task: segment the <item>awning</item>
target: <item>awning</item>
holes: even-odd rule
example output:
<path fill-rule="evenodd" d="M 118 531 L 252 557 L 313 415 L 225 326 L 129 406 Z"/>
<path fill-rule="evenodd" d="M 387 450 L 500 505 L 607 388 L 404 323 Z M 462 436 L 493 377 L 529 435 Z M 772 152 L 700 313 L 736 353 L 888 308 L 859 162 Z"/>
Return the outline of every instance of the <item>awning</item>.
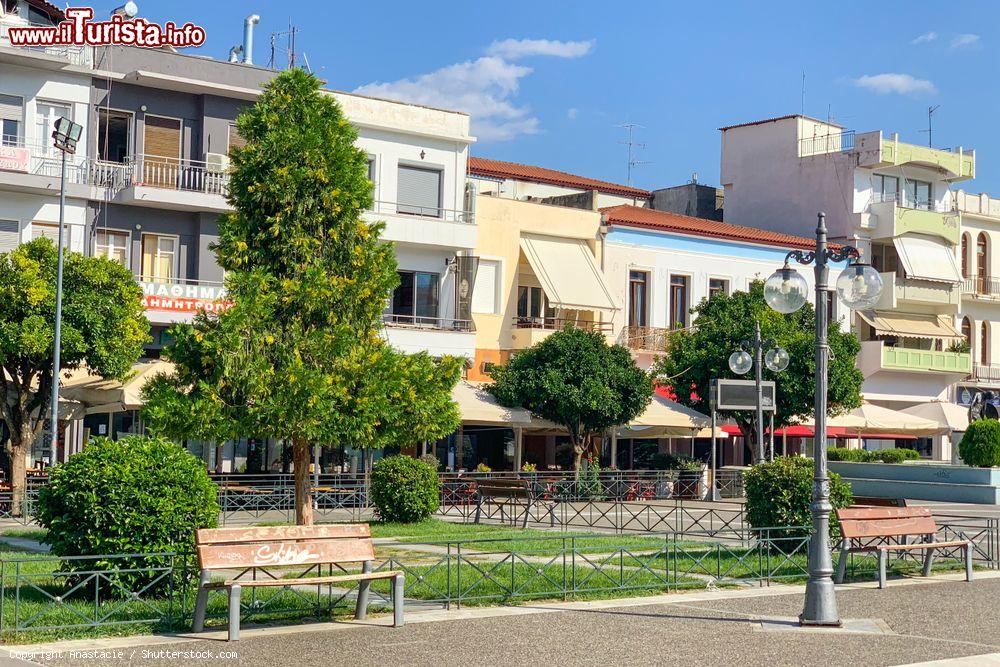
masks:
<path fill-rule="evenodd" d="M 494 396 L 487 391 L 481 384 L 464 380 L 460 380 L 452 390 L 452 399 L 458 405 L 463 424 L 480 425 L 528 426 L 532 420 L 529 411 L 519 408 L 510 408 L 500 405 Z"/>
<path fill-rule="evenodd" d="M 899 259 L 908 278 L 951 283 L 961 283 L 962 279 L 960 271 L 956 263 L 953 250 L 943 241 L 919 235 L 911 235 L 894 238 L 893 240 Z"/>
<path fill-rule="evenodd" d="M 161 360 L 136 363 L 125 381 L 112 380 L 89 374 L 88 368 L 77 369 L 67 378 L 61 381 L 60 396 L 64 399 L 81 402 L 85 407 L 87 414 L 113 412 L 138 409 L 143 405 L 140 392 L 147 381 L 158 373 L 168 374 L 173 372 L 174 367 L 172 363 Z"/>
<path fill-rule="evenodd" d="M 629 424 L 619 429 L 618 436 L 623 438 L 687 437 L 695 437 L 704 429 L 709 428 L 708 434 L 704 437 L 711 437 L 711 422 L 710 418 L 694 410 L 654 393 L 651 401 L 647 408 Z"/>
<path fill-rule="evenodd" d="M 860 317 L 875 329 L 876 335 L 909 338 L 936 339 L 964 339 L 963 335 L 953 327 L 948 316 L 895 313 L 880 311 L 872 312 L 859 312 Z"/>
<path fill-rule="evenodd" d="M 830 432 L 840 437 L 865 436 L 871 437 L 882 436 L 930 436 L 942 434 L 948 430 L 936 422 L 899 411 L 889 409 L 865 402 L 859 407 L 845 414 L 828 418 L 827 425 Z M 810 418 L 802 424 L 814 428 L 814 420 Z"/>
<path fill-rule="evenodd" d="M 943 428 L 953 431 L 963 432 L 967 430 L 969 422 L 968 415 L 968 409 L 950 402 L 936 400 L 928 401 L 899 411 L 936 422 Z"/>
<path fill-rule="evenodd" d="M 521 235 L 520 245 L 551 306 L 558 309 L 596 311 L 612 315 L 618 308 L 591 251 L 584 240 L 562 238 L 525 233 Z"/>

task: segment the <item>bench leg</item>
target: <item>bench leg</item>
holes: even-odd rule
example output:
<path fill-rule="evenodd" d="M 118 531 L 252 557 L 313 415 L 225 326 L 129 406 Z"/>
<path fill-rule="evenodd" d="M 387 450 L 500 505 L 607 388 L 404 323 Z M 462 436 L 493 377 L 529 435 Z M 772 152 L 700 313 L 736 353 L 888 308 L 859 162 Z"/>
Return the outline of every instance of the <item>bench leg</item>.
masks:
<path fill-rule="evenodd" d="M 889 551 L 881 548 L 878 552 L 878 566 L 879 588 L 882 589 L 886 588 L 888 552 Z"/>
<path fill-rule="evenodd" d="M 971 582 L 973 577 L 973 560 L 972 545 L 968 543 L 965 547 L 965 559 L 966 581 Z"/>
<path fill-rule="evenodd" d="M 240 631 L 241 591 L 241 586 L 238 584 L 234 584 L 230 587 L 229 594 L 229 602 L 228 641 L 235 641 L 239 639 Z"/>
<path fill-rule="evenodd" d="M 923 568 L 923 576 L 928 578 L 931 574 L 934 552 L 934 548 L 929 548 L 925 550 L 925 554 Z"/>
<path fill-rule="evenodd" d="M 846 569 L 849 552 L 849 540 L 844 538 L 841 542 L 841 547 L 836 574 L 834 581 L 838 584 L 843 583 L 846 573 Z"/>
<path fill-rule="evenodd" d="M 359 584 L 358 588 L 355 618 L 358 620 L 363 620 L 366 618 L 369 599 L 370 580 L 362 580 Z M 372 569 L 371 561 L 365 561 L 362 566 L 362 573 L 370 573 Z"/>
<path fill-rule="evenodd" d="M 210 573 L 206 570 L 202 570 L 200 578 L 196 601 L 192 631 L 197 632 L 203 631 L 207 605 L 208 590 L 205 586 L 209 583 Z"/>
<path fill-rule="evenodd" d="M 403 626 L 404 602 L 404 593 L 405 575 L 400 574 L 393 577 L 393 608 L 394 612 L 393 627 L 399 627 Z"/>

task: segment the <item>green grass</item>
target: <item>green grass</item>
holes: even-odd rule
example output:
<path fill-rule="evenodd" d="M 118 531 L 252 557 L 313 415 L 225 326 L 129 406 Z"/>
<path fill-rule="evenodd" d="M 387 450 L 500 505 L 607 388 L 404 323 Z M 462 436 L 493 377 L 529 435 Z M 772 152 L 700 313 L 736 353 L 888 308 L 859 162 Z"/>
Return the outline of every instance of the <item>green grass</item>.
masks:
<path fill-rule="evenodd" d="M 10 528 L 3 530 L 0 534 L 5 537 L 9 537 L 35 540 L 43 543 L 46 540 L 48 532 L 46 529 L 21 527 L 17 528 Z"/>

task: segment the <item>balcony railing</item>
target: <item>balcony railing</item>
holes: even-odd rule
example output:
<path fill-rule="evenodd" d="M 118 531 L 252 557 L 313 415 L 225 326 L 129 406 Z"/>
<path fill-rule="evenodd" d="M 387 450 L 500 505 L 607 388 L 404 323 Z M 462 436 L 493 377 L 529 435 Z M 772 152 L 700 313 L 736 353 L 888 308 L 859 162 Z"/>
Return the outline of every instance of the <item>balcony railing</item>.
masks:
<path fill-rule="evenodd" d="M 669 334 L 672 330 L 667 328 L 655 327 L 647 327 L 629 326 L 624 329 L 622 334 L 621 341 L 628 349 L 639 351 L 666 351 L 668 343 Z"/>
<path fill-rule="evenodd" d="M 227 193 L 230 176 L 228 171 L 210 165 L 204 161 L 141 154 L 136 156 L 132 170 L 133 184 L 143 186 L 203 193 L 223 196 Z"/>
<path fill-rule="evenodd" d="M 389 313 L 384 313 L 383 322 L 386 326 L 396 328 L 426 329 L 431 330 L 448 331 L 471 332 L 475 331 L 473 321 L 463 319 L 419 316 Z"/>
<path fill-rule="evenodd" d="M 13 48 L 36 53 L 40 53 L 62 59 L 73 65 L 84 67 L 91 67 L 93 62 L 93 47 L 81 45 L 24 46 L 15 46 L 10 43 L 9 34 L 10 27 L 52 27 L 41 24 L 29 23 L 23 20 L 6 18 L 0 20 L 0 47 Z"/>
<path fill-rule="evenodd" d="M 799 140 L 799 156 L 804 157 L 852 150 L 855 145 L 855 134 L 853 130 L 832 133 L 820 136 L 804 137 Z"/>
<path fill-rule="evenodd" d="M 975 381 L 986 382 L 1000 383 L 1000 364 L 974 364 L 972 374 Z"/>
<path fill-rule="evenodd" d="M 875 193 L 872 199 L 872 203 L 895 202 L 897 206 L 907 209 L 937 212 L 940 213 L 950 213 L 954 212 L 953 207 L 933 199 L 920 199 L 913 197 L 908 193 L 904 191 L 895 193 Z"/>
<path fill-rule="evenodd" d="M 972 295 L 981 298 L 1000 298 L 1000 278 L 991 276 L 976 276 L 974 277 L 966 277 L 963 284 L 963 293 Z"/>
<path fill-rule="evenodd" d="M 470 224 L 474 222 L 472 211 L 465 210 L 449 209 L 438 207 L 426 207 L 396 202 L 375 200 L 370 211 L 372 213 L 382 215 L 400 215 L 429 218 L 449 222 L 466 223 Z"/>
<path fill-rule="evenodd" d="M 526 317 L 518 316 L 513 318 L 513 326 L 517 329 L 529 329 L 560 330 L 568 326 L 587 331 L 596 331 L 601 333 L 610 334 L 613 330 L 612 322 L 601 322 L 583 321 L 569 318 L 551 317 Z"/>

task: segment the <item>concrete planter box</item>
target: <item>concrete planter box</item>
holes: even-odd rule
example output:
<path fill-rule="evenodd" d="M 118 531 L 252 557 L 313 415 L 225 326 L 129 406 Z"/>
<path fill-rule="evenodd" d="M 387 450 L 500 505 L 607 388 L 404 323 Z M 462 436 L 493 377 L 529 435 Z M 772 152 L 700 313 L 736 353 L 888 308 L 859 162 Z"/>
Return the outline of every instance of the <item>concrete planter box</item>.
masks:
<path fill-rule="evenodd" d="M 901 498 L 965 503 L 1000 504 L 1000 468 L 976 468 L 961 466 L 914 463 L 906 464 L 863 463 L 830 461 L 829 468 L 851 484 L 854 495 L 887 498 Z"/>

